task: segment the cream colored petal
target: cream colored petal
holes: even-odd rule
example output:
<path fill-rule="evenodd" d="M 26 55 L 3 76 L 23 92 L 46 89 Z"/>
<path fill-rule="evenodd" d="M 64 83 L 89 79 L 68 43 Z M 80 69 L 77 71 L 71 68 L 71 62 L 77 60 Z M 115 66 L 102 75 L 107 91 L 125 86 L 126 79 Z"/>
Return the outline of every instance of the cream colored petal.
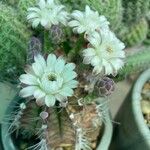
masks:
<path fill-rule="evenodd" d="M 47 66 L 51 68 L 55 68 L 54 67 L 56 62 L 56 56 L 53 54 L 49 54 L 47 60 Z M 54 69 L 52 69 L 52 70 L 53 70 Z"/>
<path fill-rule="evenodd" d="M 92 66 L 96 66 L 101 63 L 101 59 L 97 56 L 94 56 L 91 61 Z"/>
<path fill-rule="evenodd" d="M 44 69 L 46 66 L 46 62 L 43 56 L 39 54 L 38 54 L 34 56 L 34 59 L 36 63 L 41 64 L 41 65 Z"/>
<path fill-rule="evenodd" d="M 45 95 L 45 94 L 42 90 L 38 89 L 36 91 L 35 89 L 34 96 L 36 99 L 41 99 L 46 96 Z"/>
<path fill-rule="evenodd" d="M 117 71 L 121 68 L 122 68 L 124 64 L 123 60 L 119 59 L 114 59 L 110 61 L 110 62 L 115 70 L 116 71 Z"/>
<path fill-rule="evenodd" d="M 90 64 L 93 57 L 91 56 L 87 56 L 83 58 L 83 63 L 86 64 Z"/>
<path fill-rule="evenodd" d="M 77 10 L 76 10 L 70 15 L 75 19 L 76 19 L 80 21 L 85 18 L 84 17 L 84 16 L 82 12 Z"/>
<path fill-rule="evenodd" d="M 66 97 L 60 94 L 56 94 L 55 97 L 59 102 L 60 102 L 66 99 Z"/>
<path fill-rule="evenodd" d="M 38 85 L 37 78 L 34 76 L 30 74 L 22 74 L 19 78 L 20 81 L 25 84 L 30 85 Z"/>
<path fill-rule="evenodd" d="M 45 98 L 45 104 L 49 107 L 51 107 L 55 105 L 55 101 L 56 101 L 55 97 L 51 95 L 47 95 Z"/>
<path fill-rule="evenodd" d="M 70 27 L 75 27 L 80 25 L 79 21 L 75 20 L 70 21 L 68 24 Z"/>
<path fill-rule="evenodd" d="M 108 75 L 113 74 L 113 69 L 112 65 L 105 60 L 103 60 L 103 63 L 105 71 L 105 75 Z"/>
<path fill-rule="evenodd" d="M 86 48 L 88 49 L 84 49 L 83 52 L 83 56 L 94 56 L 96 52 L 93 48 Z"/>
<path fill-rule="evenodd" d="M 68 96 L 72 96 L 73 94 L 74 93 L 72 89 L 68 87 L 64 87 L 60 92 L 60 94 L 66 97 Z"/>
<path fill-rule="evenodd" d="M 73 72 L 67 71 L 65 72 L 63 72 L 63 78 L 65 83 L 75 78 L 76 76 L 77 78 L 77 76 L 76 72 L 72 71 Z"/>
<path fill-rule="evenodd" d="M 37 63 L 33 63 L 32 66 L 33 69 L 35 73 L 38 77 L 41 77 L 43 74 L 44 70 L 43 66 Z"/>
<path fill-rule="evenodd" d="M 70 70 L 70 71 L 74 70 L 76 65 L 73 63 L 69 63 L 65 65 L 64 72 Z"/>
<path fill-rule="evenodd" d="M 32 23 L 32 27 L 35 28 L 40 24 L 40 19 L 38 18 L 36 19 L 34 19 Z"/>
<path fill-rule="evenodd" d="M 42 9 L 46 7 L 46 1 L 44 0 L 40 0 L 38 4 L 41 9 L 42 7 Z"/>
<path fill-rule="evenodd" d="M 19 95 L 22 97 L 27 97 L 32 96 L 37 88 L 36 86 L 29 86 L 24 88 L 20 91 Z"/>
<path fill-rule="evenodd" d="M 97 65 L 99 66 L 95 66 L 93 70 L 93 73 L 96 75 L 100 73 L 101 73 L 101 72 L 103 68 L 101 65 Z"/>
<path fill-rule="evenodd" d="M 58 61 L 55 63 L 55 72 L 59 74 L 64 70 L 65 65 L 65 61 L 61 58 L 60 57 L 56 60 Z"/>
<path fill-rule="evenodd" d="M 64 84 L 65 87 L 74 88 L 76 88 L 78 85 L 78 81 L 74 80 L 72 80 Z"/>

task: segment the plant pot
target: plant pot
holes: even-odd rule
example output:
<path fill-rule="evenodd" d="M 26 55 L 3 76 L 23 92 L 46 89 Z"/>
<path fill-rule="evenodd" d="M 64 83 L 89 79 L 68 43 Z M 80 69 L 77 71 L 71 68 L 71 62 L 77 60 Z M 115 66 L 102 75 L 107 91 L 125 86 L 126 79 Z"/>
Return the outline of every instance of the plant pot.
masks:
<path fill-rule="evenodd" d="M 140 76 L 137 80 L 132 89 L 128 95 L 125 101 L 121 107 L 116 118 L 117 121 L 120 122 L 120 125 L 116 126 L 114 133 L 114 139 L 112 143 L 112 147 L 115 149 L 128 150 L 150 150 L 150 131 L 148 127 L 144 121 L 144 119 L 141 108 L 141 98 L 142 100 L 141 93 L 142 89 L 144 85 L 150 78 L 150 68 L 140 75 Z"/>
<path fill-rule="evenodd" d="M 112 124 L 110 115 L 109 111 L 106 111 L 105 116 L 106 120 L 105 118 L 105 124 L 103 134 L 101 140 L 98 145 L 97 150 L 108 150 L 111 140 L 112 136 Z M 10 125 L 4 124 L 2 124 L 1 129 L 1 134 L 2 142 L 4 149 L 5 150 L 17 150 L 17 148 L 15 144 L 15 142 L 12 137 L 11 135 L 6 136 L 9 126 Z M 10 104 L 11 107 L 8 108 L 6 112 L 6 115 L 8 115 L 12 112 L 14 107 L 13 106 L 17 104 L 13 103 L 15 102 L 13 101 L 18 102 L 23 100 L 17 96 L 16 96 Z M 108 108 L 107 104 L 103 107 Z"/>
<path fill-rule="evenodd" d="M 12 99 L 12 96 L 13 98 L 16 94 L 16 90 L 17 92 L 16 86 L 11 84 L 7 82 L 2 82 L 4 83 L 0 82 L 0 105 L 1 103 L 0 108 L 0 123 L 2 119 L 9 104 Z"/>

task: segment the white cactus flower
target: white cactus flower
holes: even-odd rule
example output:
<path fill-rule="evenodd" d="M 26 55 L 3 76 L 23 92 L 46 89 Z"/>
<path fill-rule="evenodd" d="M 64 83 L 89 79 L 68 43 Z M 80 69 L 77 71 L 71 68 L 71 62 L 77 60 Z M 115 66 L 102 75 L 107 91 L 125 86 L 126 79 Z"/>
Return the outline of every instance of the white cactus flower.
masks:
<path fill-rule="evenodd" d="M 38 7 L 32 7 L 28 9 L 28 11 L 27 20 L 33 24 L 31 25 L 35 28 L 40 24 L 46 28 L 50 28 L 53 25 L 59 25 L 57 24 L 61 23 L 65 25 L 67 25 L 67 22 L 69 18 L 69 14 L 64 10 L 65 6 L 63 5 L 61 5 L 57 3 L 53 0 L 40 0 L 37 6 Z"/>
<path fill-rule="evenodd" d="M 93 34 L 87 37 L 87 38 L 90 43 L 88 48 L 83 50 L 83 54 L 84 58 L 83 63 L 87 64 L 91 64 L 94 68 L 93 71 L 95 74 L 99 74 L 102 70 L 106 76 L 111 74 L 113 75 L 117 74 L 117 71 L 124 65 L 123 58 L 125 58 L 125 53 L 123 50 L 125 47 L 124 43 L 123 43 L 118 39 L 116 38 L 115 34 L 110 31 L 106 31 L 108 32 L 96 32 Z"/>
<path fill-rule="evenodd" d="M 85 32 L 85 34 L 90 34 L 96 31 L 96 30 L 100 31 L 98 30 L 106 30 L 104 29 L 108 30 L 109 28 L 109 23 L 105 17 L 106 16 L 99 16 L 99 13 L 96 11 L 92 11 L 88 5 L 85 8 L 85 12 L 83 12 L 76 10 L 73 12 L 71 16 L 72 16 L 73 20 L 72 20 L 67 24 L 71 27 L 73 27 L 73 31 L 80 34 Z"/>
<path fill-rule="evenodd" d="M 45 62 L 45 59 L 39 54 L 34 58 L 35 62 L 26 70 L 26 74 L 21 75 L 20 78 L 21 83 L 28 85 L 20 91 L 20 97 L 25 97 L 34 96 L 35 99 L 38 104 L 42 105 L 46 104 L 48 107 L 53 106 L 55 105 L 55 101 L 57 100 L 61 102 L 62 101 L 68 97 L 73 95 L 73 88 L 76 88 L 78 83 L 74 78 L 78 75 L 74 71 L 75 65 L 72 63 L 67 63 L 67 65 L 62 57 L 56 58 L 57 57 L 53 54 L 49 54 L 47 59 Z"/>

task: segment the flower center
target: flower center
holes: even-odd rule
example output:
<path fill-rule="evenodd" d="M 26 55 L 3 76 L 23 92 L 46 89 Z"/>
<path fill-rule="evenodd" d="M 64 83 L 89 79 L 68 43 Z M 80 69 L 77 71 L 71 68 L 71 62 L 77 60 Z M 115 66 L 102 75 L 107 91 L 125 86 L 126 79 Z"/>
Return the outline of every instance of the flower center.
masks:
<path fill-rule="evenodd" d="M 113 51 L 114 50 L 110 47 L 107 47 L 106 51 L 107 49 L 107 52 L 112 53 Z"/>
<path fill-rule="evenodd" d="M 50 74 L 47 76 L 49 81 L 56 81 L 57 80 L 57 76 L 54 74 Z"/>

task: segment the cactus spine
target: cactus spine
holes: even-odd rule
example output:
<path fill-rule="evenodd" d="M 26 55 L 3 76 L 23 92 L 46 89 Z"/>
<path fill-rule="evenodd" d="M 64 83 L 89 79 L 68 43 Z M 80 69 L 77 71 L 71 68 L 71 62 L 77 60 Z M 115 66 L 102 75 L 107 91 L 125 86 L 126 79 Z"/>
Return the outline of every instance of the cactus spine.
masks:
<path fill-rule="evenodd" d="M 20 14 L 20 18 L 22 18 L 26 20 L 27 13 L 27 9 L 30 7 L 34 6 L 36 4 L 37 0 L 19 0 L 17 7 Z"/>
<path fill-rule="evenodd" d="M 139 44 L 141 44 L 146 38 L 148 31 L 148 25 L 146 19 L 145 19 L 149 12 L 150 4 L 150 0 L 142 1 L 144 0 L 123 0 L 122 3 L 124 9 L 123 14 L 123 19 L 122 26 L 124 29 L 125 30 L 120 32 L 123 32 L 119 34 L 121 35 L 120 37 L 126 44 L 128 46 L 133 46 Z"/>
<path fill-rule="evenodd" d="M 142 18 L 139 22 L 131 25 L 132 26 L 127 27 L 126 28 L 124 23 L 124 29 L 125 29 L 121 34 L 120 32 L 120 37 L 124 43 L 128 46 L 133 46 L 139 44 L 140 44 L 146 39 L 148 31 L 148 24 L 145 18 Z"/>
<path fill-rule="evenodd" d="M 1 21 L 0 28 L 0 63 L 0 76 L 3 81 L 4 76 L 5 77 L 9 77 L 7 75 L 11 76 L 11 80 L 14 76 L 17 76 L 20 71 L 21 71 L 23 66 L 24 66 L 26 54 L 27 44 L 28 38 L 29 40 L 30 33 L 27 29 L 25 25 L 21 23 L 17 20 L 17 16 L 13 10 L 8 6 L 1 3 L 0 4 L 0 23 Z"/>
<path fill-rule="evenodd" d="M 124 79 L 127 75 L 138 72 L 142 71 L 150 67 L 150 47 L 148 47 L 143 50 L 139 52 L 138 53 L 131 56 L 129 56 L 126 58 L 126 62 L 125 66 L 121 69 L 118 75 L 119 79 L 120 81 L 120 79 Z"/>
<path fill-rule="evenodd" d="M 129 0 L 131 1 L 127 0 L 123 0 L 122 2 L 123 4 L 124 10 L 123 19 L 124 17 L 123 21 L 128 24 L 129 23 L 131 24 L 139 21 L 141 18 L 146 17 L 146 16 L 148 13 L 149 12 L 150 0 Z"/>

